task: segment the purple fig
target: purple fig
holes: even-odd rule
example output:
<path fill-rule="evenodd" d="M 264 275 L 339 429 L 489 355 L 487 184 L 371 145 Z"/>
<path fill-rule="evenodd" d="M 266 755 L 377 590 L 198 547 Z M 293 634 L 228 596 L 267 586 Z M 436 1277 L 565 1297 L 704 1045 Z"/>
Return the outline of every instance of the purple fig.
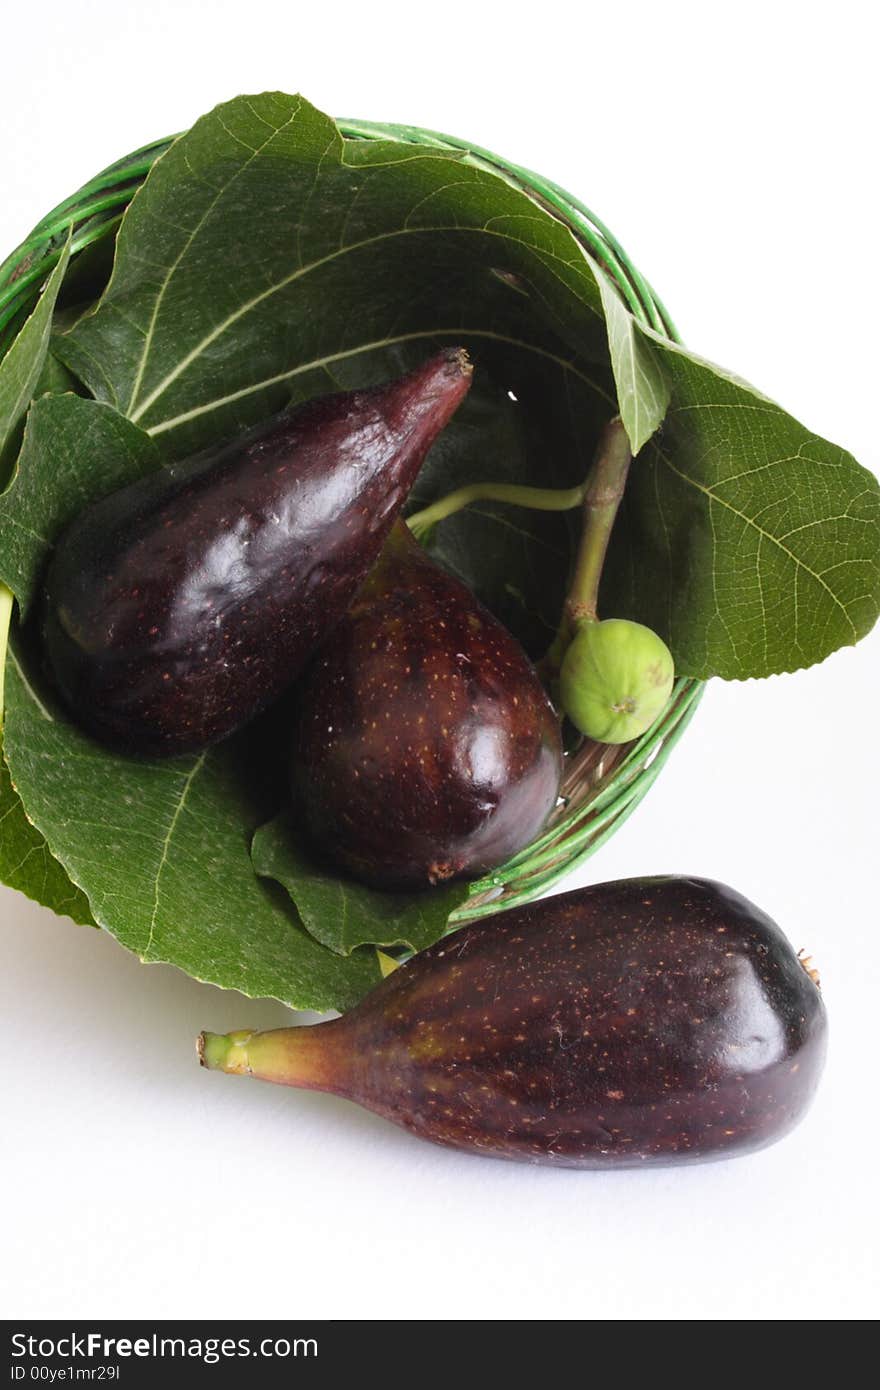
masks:
<path fill-rule="evenodd" d="M 308 834 L 330 862 L 370 885 L 389 889 L 420 888 L 462 876 L 475 877 L 501 863 L 528 843 L 544 825 L 557 800 L 563 765 L 559 723 L 541 683 L 519 644 L 462 583 L 440 568 L 398 522 L 379 561 L 349 611 L 311 663 L 300 685 L 291 765 L 294 796 Z"/>
<path fill-rule="evenodd" d="M 233 441 L 139 481 L 89 508 L 61 537 L 46 577 L 44 638 L 54 680 L 75 718 L 97 737 L 136 755 L 162 756 L 197 751 L 231 734 L 278 697 L 342 615 L 376 558 L 433 441 L 467 392 L 473 371 L 463 350 L 452 348 L 393 382 L 373 389 L 326 396 L 282 413 Z"/>
<path fill-rule="evenodd" d="M 350 1013 L 332 1022 L 260 1033 L 202 1034 L 198 1046 L 204 1066 L 348 1097 L 426 1139 L 477 1154 L 583 1168 L 641 1166 L 724 1158 L 765 1146 L 785 1134 L 806 1112 L 821 1073 L 826 1045 L 826 1015 L 813 971 L 796 956 L 781 931 L 764 913 L 728 887 L 700 879 L 656 876 L 589 887 L 483 919 L 443 939 L 391 974 Z"/>

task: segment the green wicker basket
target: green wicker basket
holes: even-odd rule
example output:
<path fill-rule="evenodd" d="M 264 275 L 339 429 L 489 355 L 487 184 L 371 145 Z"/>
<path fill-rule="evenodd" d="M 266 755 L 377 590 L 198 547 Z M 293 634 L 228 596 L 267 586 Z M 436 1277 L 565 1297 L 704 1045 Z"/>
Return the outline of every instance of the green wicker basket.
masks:
<path fill-rule="evenodd" d="M 605 746 L 584 742 L 568 759 L 560 803 L 542 836 L 502 867 L 472 885 L 469 899 L 450 919 L 456 925 L 499 909 L 531 901 L 596 851 L 627 818 L 648 791 L 691 718 L 702 693 L 702 682 L 690 679 L 678 679 L 665 710 L 648 733 L 629 745 Z M 0 358 L 7 351 L 72 231 L 71 255 L 112 236 L 128 204 L 156 161 L 173 142 L 168 139 L 149 145 L 108 168 L 43 218 L 27 239 L 0 267 Z M 461 152 L 465 160 L 504 178 L 564 222 L 611 277 L 636 318 L 674 340 L 678 337 L 666 310 L 610 232 L 583 204 L 552 182 L 468 143 L 418 128 L 344 120 L 338 126 L 347 138 L 392 140 Z"/>

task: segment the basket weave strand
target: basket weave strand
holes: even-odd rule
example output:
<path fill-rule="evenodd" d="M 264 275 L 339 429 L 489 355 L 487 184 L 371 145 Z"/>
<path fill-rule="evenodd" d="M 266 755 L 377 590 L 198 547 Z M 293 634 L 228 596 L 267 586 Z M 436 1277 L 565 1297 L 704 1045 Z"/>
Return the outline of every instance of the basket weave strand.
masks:
<path fill-rule="evenodd" d="M 532 901 L 598 850 L 627 819 L 651 787 L 696 710 L 703 688 L 701 681 L 678 679 L 662 715 L 640 739 L 628 745 L 612 747 L 586 742 L 568 758 L 560 802 L 543 834 L 500 868 L 471 885 L 469 900 L 449 919 L 456 925 L 500 909 Z M 6 353 L 70 236 L 72 256 L 113 235 L 131 199 L 155 163 L 173 142 L 173 137 L 152 144 L 115 163 L 46 215 L 0 268 L 0 359 Z M 560 186 L 476 146 L 442 134 L 414 127 L 343 120 L 338 127 L 346 138 L 386 140 L 456 151 L 465 161 L 505 179 L 567 225 L 588 254 L 604 268 L 636 319 L 678 342 L 678 335 L 666 309 L 612 234 L 590 210 Z"/>

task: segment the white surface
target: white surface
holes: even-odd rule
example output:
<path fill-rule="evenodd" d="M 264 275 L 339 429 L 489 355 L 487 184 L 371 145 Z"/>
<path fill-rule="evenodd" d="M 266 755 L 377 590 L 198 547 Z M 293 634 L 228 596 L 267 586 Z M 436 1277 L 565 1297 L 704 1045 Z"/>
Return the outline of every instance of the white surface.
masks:
<path fill-rule="evenodd" d="M 0 1302 L 5 1317 L 318 1316 L 378 1318 L 863 1319 L 877 1314 L 877 815 L 880 636 L 798 677 L 710 689 L 694 725 L 644 806 L 578 880 L 677 870 L 718 877 L 753 897 L 818 959 L 833 1030 L 822 1092 L 804 1125 L 781 1145 L 753 1157 L 696 1169 L 608 1175 L 538 1171 L 431 1149 L 344 1103 L 200 1072 L 191 1045 L 198 1028 L 281 1024 L 286 1011 L 198 985 L 168 967 L 143 967 L 108 937 L 63 921 L 0 889 L 4 1138 L 0 1158 L 4 1234 Z M 4 255 L 46 210 L 108 162 L 243 90 L 299 89 L 329 112 L 447 128 L 558 178 L 598 210 L 667 300 L 689 344 L 747 377 L 877 471 L 876 52 L 864 3 L 779 5 L 643 4 L 546 8 L 540 33 L 534 13 L 495 3 L 453 8 L 340 0 L 333 6 L 155 0 L 148 6 L 47 0 L 3 65 L 0 242 Z"/>

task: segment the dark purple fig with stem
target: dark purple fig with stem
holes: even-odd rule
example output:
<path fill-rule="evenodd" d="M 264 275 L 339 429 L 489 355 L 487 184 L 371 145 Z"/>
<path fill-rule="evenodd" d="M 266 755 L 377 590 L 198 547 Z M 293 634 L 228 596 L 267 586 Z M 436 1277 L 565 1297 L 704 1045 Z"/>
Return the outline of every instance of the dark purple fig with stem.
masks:
<path fill-rule="evenodd" d="M 150 476 L 90 507 L 60 538 L 46 579 L 44 632 L 47 655 L 56 684 L 75 718 L 97 737 L 135 755 L 162 756 L 202 750 L 245 724 L 283 692 L 342 615 L 378 555 L 428 450 L 468 390 L 473 369 L 461 348 L 444 351 L 405 376 L 373 389 L 326 396 L 282 413 L 233 441 Z"/>
<path fill-rule="evenodd" d="M 826 1014 L 815 977 L 770 918 L 739 894 L 717 883 L 687 877 L 653 877 L 602 884 L 492 915 L 445 938 L 392 973 L 351 1012 L 332 1022 L 260 1033 L 201 1034 L 199 1052 L 204 1066 L 346 1097 L 422 1137 L 461 1150 L 529 1162 L 588 1168 L 638 1167 L 725 1158 L 763 1147 L 784 1135 L 805 1113 L 820 1077 L 826 1046 Z"/>
<path fill-rule="evenodd" d="M 310 665 L 299 688 L 291 764 L 294 799 L 306 831 L 327 860 L 368 884 L 387 889 L 417 889 L 462 876 L 477 877 L 525 846 L 543 826 L 557 801 L 563 763 L 558 720 L 536 673 L 519 644 L 463 584 L 438 566 L 398 521 L 377 564 L 346 615 Z"/>

